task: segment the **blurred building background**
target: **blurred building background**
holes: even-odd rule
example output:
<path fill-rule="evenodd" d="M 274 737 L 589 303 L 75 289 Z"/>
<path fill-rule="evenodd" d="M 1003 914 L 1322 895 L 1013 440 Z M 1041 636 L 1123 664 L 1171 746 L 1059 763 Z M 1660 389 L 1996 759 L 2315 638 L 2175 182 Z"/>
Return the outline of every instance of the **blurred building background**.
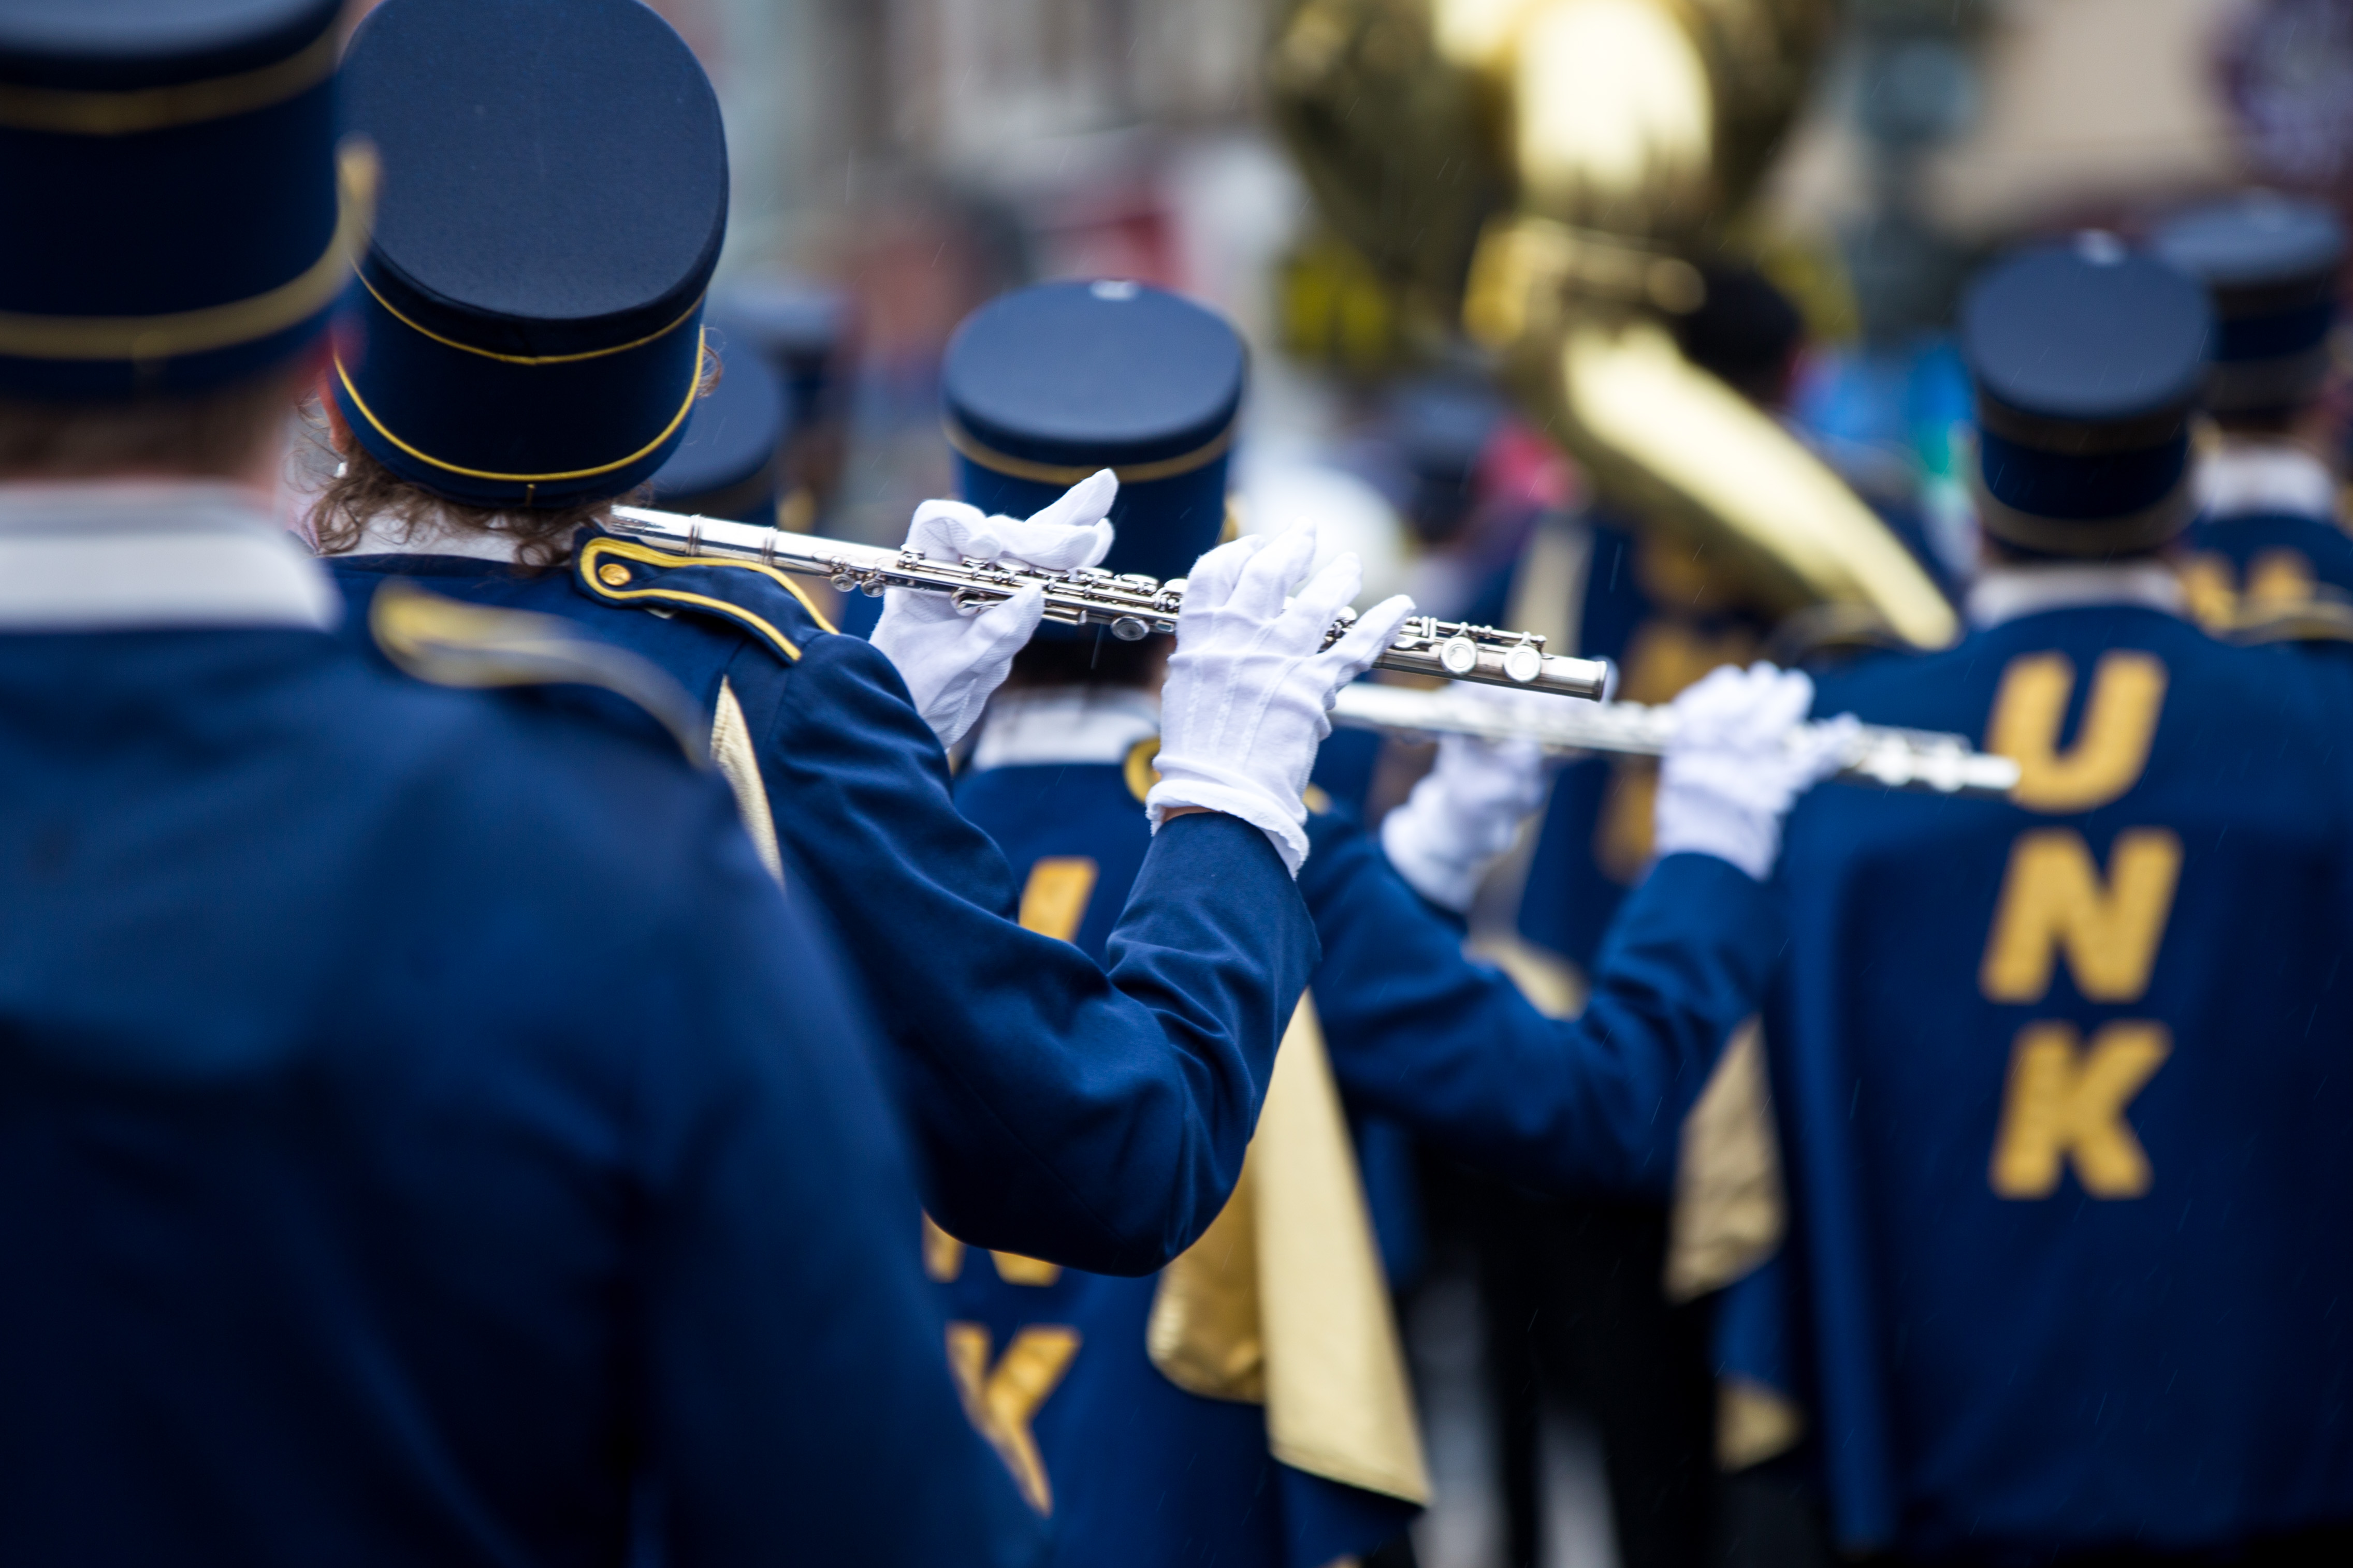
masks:
<path fill-rule="evenodd" d="M 848 427 L 828 526 L 862 537 L 890 538 L 911 501 L 944 483 L 944 449 L 930 437 L 933 366 L 954 323 L 978 301 L 1023 280 L 1092 274 L 1140 278 L 1182 289 L 1228 310 L 1259 350 L 1252 427 L 1261 445 L 1312 446 L 1344 437 L 1364 381 L 1397 367 L 1378 301 L 1353 295 L 1299 184 L 1258 121 L 1265 0 L 650 0 L 706 60 L 725 105 L 734 171 L 734 216 L 722 288 L 791 286 L 839 340 L 835 411 Z M 2248 180 L 2344 194 L 2353 172 L 2353 0 L 1845 0 L 1841 32 L 1750 226 L 1777 247 L 1776 278 L 1801 297 L 1822 345 L 1803 408 L 1831 435 L 1899 444 L 1934 481 L 1953 387 L 1935 348 L 1961 278 L 1984 252 L 2023 233 L 2096 224 L 2133 229 L 2169 205 Z"/>
<path fill-rule="evenodd" d="M 818 525 L 837 535 L 895 542 L 915 501 L 950 485 L 936 408 L 937 360 L 960 317 L 1005 288 L 1053 276 L 1117 276 L 1157 282 L 1214 303 L 1239 323 L 1256 353 L 1242 472 L 1267 495 L 1315 495 L 1372 560 L 1372 590 L 1419 578 L 1411 489 L 1367 447 L 1388 377 L 1451 367 L 1404 363 L 1404 335 L 1346 253 L 1319 231 L 1303 188 L 1259 121 L 1264 0 L 651 0 L 702 56 L 719 86 L 730 128 L 736 206 L 718 300 L 760 306 L 808 337 L 804 413 L 832 426 L 807 465 Z M 1841 33 L 1746 232 L 1772 276 L 1803 305 L 1817 343 L 1800 377 L 1797 416 L 1820 439 L 1872 457 L 1919 489 L 1956 563 L 1968 557 L 1970 524 L 1953 434 L 1968 406 L 1944 335 L 1960 281 L 1988 251 L 2027 234 L 2096 225 L 2133 231 L 2177 203 L 2250 181 L 2344 195 L 2353 184 L 2353 0 L 1847 0 Z M 1419 1537 L 1424 1564 L 1464 1568 L 1502 1562 L 1477 1374 L 1479 1310 L 1441 1268 L 1415 1304 L 1411 1323 L 1443 1498 Z M 1553 1562 L 1609 1568 L 1615 1559 L 1591 1436 L 1570 1414 L 1556 1422 L 1546 1445 Z M 1535 510 L 1574 505 L 1575 475 L 1504 422 L 1500 480 Z"/>
<path fill-rule="evenodd" d="M 709 63 L 726 107 L 736 176 L 728 278 L 783 275 L 845 293 L 851 371 L 844 408 L 853 431 L 828 526 L 881 539 L 947 471 L 930 428 L 931 366 L 955 321 L 1008 285 L 1049 276 L 1121 275 L 1170 284 L 1223 307 L 1259 347 L 1256 422 L 1271 439 L 1312 442 L 1348 419 L 1347 388 L 1284 355 L 1284 262 L 1315 243 L 1306 198 L 1256 119 L 1263 0 L 653 0 Z M 2135 221 L 2169 203 L 2252 177 L 2308 187 L 2345 184 L 2346 101 L 2353 96 L 2353 8 L 2340 0 L 1849 0 L 1842 39 L 1820 75 L 1813 110 L 1788 142 L 1766 200 L 1765 227 L 1836 264 L 1814 271 L 1806 303 L 1834 349 L 1805 406 L 1836 434 L 1903 444 L 1933 470 L 1943 461 L 1930 427 L 1950 412 L 1933 352 L 1919 361 L 1974 258 L 2025 230 Z M 1326 289 L 1288 334 L 1344 370 L 1382 363 L 1382 323 Z"/>

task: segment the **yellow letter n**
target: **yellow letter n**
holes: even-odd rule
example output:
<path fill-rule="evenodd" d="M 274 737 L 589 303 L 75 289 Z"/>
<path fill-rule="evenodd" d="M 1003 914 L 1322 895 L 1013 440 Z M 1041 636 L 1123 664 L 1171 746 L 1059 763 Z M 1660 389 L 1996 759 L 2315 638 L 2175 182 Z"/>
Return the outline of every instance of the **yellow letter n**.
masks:
<path fill-rule="evenodd" d="M 1062 1378 L 1082 1342 L 1077 1330 L 1059 1325 L 1029 1325 L 1019 1330 L 994 1367 L 989 1366 L 990 1333 L 986 1326 L 972 1322 L 951 1322 L 947 1329 L 947 1357 L 969 1418 L 997 1451 L 1028 1501 L 1040 1515 L 1051 1512 L 1051 1489 L 1030 1427 L 1035 1414 Z"/>
<path fill-rule="evenodd" d="M 2063 1162 L 2072 1161 L 2084 1190 L 2094 1197 L 2108 1199 L 2141 1197 L 2153 1184 L 2149 1161 L 2123 1112 L 2169 1053 L 2169 1034 L 2160 1023 L 2136 1020 L 2109 1023 L 2098 1031 L 2087 1048 L 2078 1051 L 2075 1026 L 2060 1021 L 2030 1024 L 2017 1037 L 1989 1172 L 1991 1189 L 2004 1199 L 2048 1198 L 2058 1187 Z"/>
<path fill-rule="evenodd" d="M 2014 842 L 1980 972 L 1981 992 L 1996 1003 L 2033 1003 L 2046 994 L 2052 982 L 2055 953 L 2063 947 L 2078 990 L 2086 1000 L 2104 1002 L 2134 1002 L 2146 991 L 2164 932 L 2181 861 L 2180 841 L 2169 829 L 2145 827 L 2120 832 L 2111 857 L 2111 876 L 2105 886 L 2084 837 L 2070 828 L 2025 832 Z"/>

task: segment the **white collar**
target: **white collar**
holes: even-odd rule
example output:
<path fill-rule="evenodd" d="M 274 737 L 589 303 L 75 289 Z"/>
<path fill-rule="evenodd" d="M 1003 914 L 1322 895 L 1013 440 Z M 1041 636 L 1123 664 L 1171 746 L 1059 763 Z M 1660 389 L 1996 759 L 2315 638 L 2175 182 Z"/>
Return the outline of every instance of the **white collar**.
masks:
<path fill-rule="evenodd" d="M 2109 605 L 2137 605 L 2179 616 L 2186 610 L 2186 596 L 2175 572 L 2161 561 L 2142 560 L 2121 563 L 2054 563 L 1989 565 L 1967 591 L 1965 607 L 1969 624 L 1982 630 L 2031 615 L 2068 608 Z"/>
<path fill-rule="evenodd" d="M 1123 763 L 1137 743 L 1159 734 L 1161 707 L 1156 694 L 1124 687 L 1064 686 L 1000 691 L 991 701 L 968 766 L 975 771 L 1010 766 Z"/>
<path fill-rule="evenodd" d="M 331 579 L 248 490 L 223 480 L 102 480 L 0 484 L 0 629 L 11 632 L 106 632 L 190 627 L 287 626 L 327 631 L 340 622 L 343 604 Z"/>
<path fill-rule="evenodd" d="M 2216 520 L 2256 514 L 2288 514 L 2334 521 L 2337 505 L 2337 484 L 2326 464 L 2311 452 L 2291 443 L 2230 440 L 2200 458 L 2197 473 L 2198 495 L 2206 516 Z"/>
<path fill-rule="evenodd" d="M 400 524 L 388 518 L 370 518 L 363 526 L 358 542 L 347 555 L 429 555 L 485 560 L 505 564 L 514 564 L 517 546 L 510 537 L 458 525 L 438 506 L 423 515 L 404 533 Z"/>

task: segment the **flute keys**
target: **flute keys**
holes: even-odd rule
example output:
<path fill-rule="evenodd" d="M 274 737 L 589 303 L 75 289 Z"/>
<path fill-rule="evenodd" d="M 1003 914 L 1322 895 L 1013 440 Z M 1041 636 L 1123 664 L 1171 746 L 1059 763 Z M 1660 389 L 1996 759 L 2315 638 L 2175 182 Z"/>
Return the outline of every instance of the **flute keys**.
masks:
<path fill-rule="evenodd" d="M 1446 640 L 1438 649 L 1438 662 L 1446 674 L 1459 678 L 1468 676 L 1477 668 L 1480 650 L 1478 643 L 1470 637 L 1459 635 Z M 1532 670 L 1529 677 L 1515 677 L 1515 679 L 1530 679 L 1534 675 Z"/>
<path fill-rule="evenodd" d="M 1131 616 L 1123 616 L 1116 618 L 1111 623 L 1110 629 L 1113 637 L 1125 642 L 1136 642 L 1146 637 L 1150 630 L 1149 624 L 1141 618 Z"/>
<path fill-rule="evenodd" d="M 1503 669 L 1507 678 L 1516 683 L 1525 684 L 1534 681 L 1543 670 L 1543 657 L 1534 646 L 1524 643 L 1511 647 L 1503 657 Z"/>

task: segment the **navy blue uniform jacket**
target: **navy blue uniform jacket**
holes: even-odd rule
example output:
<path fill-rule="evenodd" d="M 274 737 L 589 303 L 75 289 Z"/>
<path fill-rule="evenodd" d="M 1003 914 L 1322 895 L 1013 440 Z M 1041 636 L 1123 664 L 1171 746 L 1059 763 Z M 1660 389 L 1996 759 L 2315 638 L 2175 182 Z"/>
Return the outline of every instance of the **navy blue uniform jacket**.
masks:
<path fill-rule="evenodd" d="M 1842 1543 L 1996 1562 L 2093 1548 L 2200 1550 L 2353 1517 L 2353 786 L 2348 780 L 2349 709 L 2294 649 L 2230 647 L 2158 610 L 2112 606 L 2050 610 L 1981 631 L 1938 655 L 1880 660 L 1821 682 L 1816 710 L 1970 735 L 2021 759 L 2025 779 L 2010 803 L 1823 788 L 1799 805 L 1783 855 L 1793 942 L 1766 1025 L 1792 1204 L 1796 1346 Z"/>
<path fill-rule="evenodd" d="M 1672 1188 L 1678 1129 L 1725 1040 L 1759 1005 L 1784 937 L 1777 905 L 1763 886 L 1714 856 L 1673 855 L 1656 865 L 1611 931 L 1586 1012 L 1571 1022 L 1540 1015 L 1505 975 L 1464 956 L 1462 927 L 1409 888 L 1355 816 L 1337 806 L 1310 815 L 1311 852 L 1299 879 L 1323 944 L 1313 988 L 1335 1075 L 1352 1109 L 1381 1115 L 1474 1165 L 1545 1190 L 1667 1194 Z M 995 834 L 1023 877 L 1044 856 L 1099 857 L 1099 877 L 1073 940 L 1081 946 L 1102 941 L 1131 870 L 1146 854 L 1148 825 L 1118 765 L 997 767 L 962 779 L 956 800 L 973 820 Z"/>
<path fill-rule="evenodd" d="M 1543 1185 L 1663 1192 L 1672 1179 L 1675 1131 L 1724 1038 L 1757 1007 L 1781 934 L 1766 889 L 1728 865 L 1706 857 L 1672 857 L 1629 906 L 1620 940 L 1584 1020 L 1565 1024 L 1537 1015 L 1507 979 L 1462 957 L 1462 931 L 1409 889 L 1351 814 L 1328 808 L 1310 816 L 1311 853 L 1299 881 L 1325 940 L 1313 990 L 1336 1077 L 1352 1105 L 1377 1111 L 1478 1163 Z M 1047 1272 L 959 1254 L 945 1269 L 954 1316 L 984 1326 L 993 1346 L 1073 1344 L 1033 1388 L 1036 1466 L 1052 1500 L 1055 1563 L 1210 1563 L 1306 1568 L 1368 1552 L 1402 1529 L 1412 1510 L 1401 1502 L 1288 1468 L 1269 1458 L 1262 1410 L 1184 1393 L 1155 1369 L 1145 1349 L 1155 1282 Z M 1025 884 L 1039 889 L 1030 913 L 1087 951 L 1102 952 L 1152 839 L 1127 767 L 1082 763 L 969 771 L 958 783 L 957 804 L 997 837 Z"/>
<path fill-rule="evenodd" d="M 1747 664 L 1772 649 L 1774 618 L 1752 602 L 1737 573 L 1689 542 L 1651 533 L 1600 505 L 1588 512 L 1591 541 L 1577 621 L 1577 651 L 1587 658 L 1607 658 L 1619 668 L 1620 699 L 1664 704 L 1720 664 Z M 1598 756 L 1576 760 L 1564 769 L 1552 792 L 1517 917 L 1523 936 L 1590 971 L 1625 892 L 1648 868 L 1658 765 L 1654 759 Z M 1884 524 L 1944 587 L 1919 517 L 1911 506 L 1883 494 L 1870 500 Z"/>
<path fill-rule="evenodd" d="M 665 567 L 653 552 L 634 546 L 575 570 L 533 574 L 479 561 L 425 556 L 345 557 L 329 563 L 355 600 L 396 574 L 458 598 L 565 615 L 666 668 L 710 710 L 724 680 L 744 710 L 793 889 L 808 889 L 836 924 L 891 1047 L 891 1073 L 918 1143 L 926 1205 L 945 1230 L 968 1242 L 1109 1273 L 1149 1273 L 1180 1252 L 1216 1217 L 1237 1179 L 1280 1037 L 1317 953 L 1302 897 L 1263 833 L 1229 816 L 1191 816 L 1176 820 L 1146 856 L 1103 963 L 1017 924 L 1018 885 L 996 846 L 955 811 L 946 760 L 885 656 L 862 639 L 830 633 L 777 574 L 712 563 Z M 617 587 L 595 574 L 608 565 L 630 579 Z"/>
<path fill-rule="evenodd" d="M 900 1137 L 827 955 L 752 857 L 723 788 L 677 755 L 536 699 L 442 692 L 391 676 L 340 638 L 305 630 L 0 637 L 0 1558 L 11 1563 L 584 1565 L 622 1559 L 633 1477 L 659 1475 L 670 1563 L 980 1562 L 1020 1503 L 956 1403 L 936 1302 L 904 1242 L 918 1216 Z"/>
<path fill-rule="evenodd" d="M 2241 610 L 2258 611 L 2318 595 L 2343 601 L 2353 597 L 2353 539 L 2331 518 L 2279 510 L 2199 517 L 2183 536 L 2185 576 L 2194 594 L 2202 617 L 2221 621 Z"/>

